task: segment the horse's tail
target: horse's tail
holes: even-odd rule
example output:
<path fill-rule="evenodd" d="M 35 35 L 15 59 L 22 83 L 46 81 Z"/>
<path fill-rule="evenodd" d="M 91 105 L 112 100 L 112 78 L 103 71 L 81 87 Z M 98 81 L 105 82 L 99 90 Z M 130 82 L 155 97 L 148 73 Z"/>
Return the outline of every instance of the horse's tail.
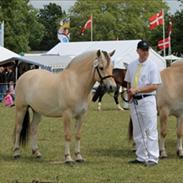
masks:
<path fill-rule="evenodd" d="M 20 134 L 20 138 L 19 141 L 22 146 L 25 146 L 28 142 L 29 138 L 30 126 L 30 117 L 28 107 L 27 109 L 23 120 L 22 127 Z"/>
<path fill-rule="evenodd" d="M 129 141 L 131 141 L 133 136 L 133 126 L 131 116 L 129 121 L 128 128 L 128 137 Z"/>

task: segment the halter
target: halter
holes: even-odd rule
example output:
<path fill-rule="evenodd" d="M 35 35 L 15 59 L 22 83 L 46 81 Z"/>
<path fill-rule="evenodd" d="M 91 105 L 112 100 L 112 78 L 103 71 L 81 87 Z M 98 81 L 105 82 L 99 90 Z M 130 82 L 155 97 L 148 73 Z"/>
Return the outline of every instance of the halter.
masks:
<path fill-rule="evenodd" d="M 100 78 L 100 83 L 103 83 L 103 79 L 104 80 L 111 77 L 114 78 L 114 76 L 113 75 L 109 75 L 102 77 L 102 76 L 99 70 L 99 67 L 97 65 L 96 69 L 98 74 Z"/>

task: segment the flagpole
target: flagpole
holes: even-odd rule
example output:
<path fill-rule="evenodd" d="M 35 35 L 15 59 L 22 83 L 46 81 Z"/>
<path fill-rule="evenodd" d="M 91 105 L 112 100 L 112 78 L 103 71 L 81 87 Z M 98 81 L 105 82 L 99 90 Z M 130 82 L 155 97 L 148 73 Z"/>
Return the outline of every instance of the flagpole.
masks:
<path fill-rule="evenodd" d="M 170 34 L 168 35 L 169 36 L 169 50 L 168 50 L 168 55 L 171 55 L 171 33 L 170 32 L 168 34 Z M 170 60 L 170 66 L 172 64 L 172 59 Z M 172 30 L 169 30 L 169 31 L 172 31 Z M 169 24 L 170 24 L 170 21 Z M 171 20 L 170 20 L 171 21 Z M 172 22 L 171 22 L 172 23 Z M 170 25 L 169 26 L 170 26 Z"/>
<path fill-rule="evenodd" d="M 170 34 L 169 38 L 170 42 L 169 40 L 170 43 L 169 48 L 169 55 L 171 55 L 171 36 Z"/>
<path fill-rule="evenodd" d="M 1 25 L 0 34 L 0 44 L 3 48 L 4 46 L 4 21 L 2 21 L 0 27 Z"/>
<path fill-rule="evenodd" d="M 91 13 L 91 41 L 93 41 L 93 15 Z"/>
<path fill-rule="evenodd" d="M 168 32 L 169 30 L 168 34 L 170 41 L 168 42 L 170 42 L 168 54 L 171 55 L 172 50 L 171 49 L 171 40 L 172 26 L 172 19 L 173 18 L 169 17 L 169 26 L 168 30 L 169 28 Z"/>
<path fill-rule="evenodd" d="M 163 25 L 163 40 L 165 40 L 165 26 L 164 13 L 164 9 L 162 9 L 163 15 L 163 22 L 164 20 Z M 166 56 L 165 49 L 165 44 L 163 44 L 163 56 L 165 57 Z"/>

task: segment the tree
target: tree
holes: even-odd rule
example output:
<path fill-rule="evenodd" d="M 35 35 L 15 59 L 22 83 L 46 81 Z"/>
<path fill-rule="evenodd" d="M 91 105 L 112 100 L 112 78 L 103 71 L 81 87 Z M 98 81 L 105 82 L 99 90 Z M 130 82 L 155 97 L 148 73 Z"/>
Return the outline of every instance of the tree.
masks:
<path fill-rule="evenodd" d="M 39 42 L 41 38 L 43 30 L 43 28 L 37 21 L 36 15 L 36 11 L 30 6 L 28 4 L 28 0 L 8 0 L 10 1 L 5 0 L 1 0 L 0 3 L 1 10 L 2 12 L 1 19 L 4 20 L 5 24 L 5 47 L 6 47 L 16 52 L 25 52 L 29 50 L 31 45 L 32 44 L 28 44 L 33 40 Z M 32 31 L 36 31 L 39 35 L 37 36 L 33 36 L 34 32 Z M 37 30 L 34 29 L 35 25 L 37 28 Z"/>
<path fill-rule="evenodd" d="M 182 23 L 183 17 L 183 10 L 181 11 L 176 12 L 174 16 L 173 17 L 173 24 L 172 39 L 171 38 L 172 42 L 172 52 L 178 52 L 179 54 L 182 53 L 183 55 L 183 44 L 182 46 L 183 39 L 182 35 L 183 25 L 183 21 Z"/>
<path fill-rule="evenodd" d="M 39 46 L 40 49 L 43 50 L 48 50 L 54 46 L 58 43 L 57 32 L 59 25 L 60 20 L 67 14 L 63 11 L 62 13 L 62 8 L 54 3 L 49 3 L 51 4 L 47 5 L 42 9 L 41 8 L 38 17 L 39 17 L 39 21 L 43 26 L 44 24 L 45 29 L 44 36 Z"/>
<path fill-rule="evenodd" d="M 91 31 L 87 30 L 83 37 L 79 33 L 81 28 L 87 20 L 87 19 L 92 13 L 93 17 L 93 36 L 95 41 L 104 40 L 113 40 L 120 39 L 118 40 L 137 39 L 145 39 L 150 40 L 152 45 L 156 45 L 158 40 L 151 40 L 151 35 L 156 34 L 159 29 L 154 32 L 150 31 L 148 27 L 149 23 L 148 21 L 149 17 L 161 10 L 163 8 L 168 9 L 167 5 L 161 1 L 151 1 L 151 3 L 146 0 L 113 0 L 115 1 L 107 0 L 99 0 L 93 1 L 89 0 L 81 1 L 83 0 L 78 0 L 70 11 L 71 21 L 71 41 L 77 41 L 90 40 L 90 32 Z"/>

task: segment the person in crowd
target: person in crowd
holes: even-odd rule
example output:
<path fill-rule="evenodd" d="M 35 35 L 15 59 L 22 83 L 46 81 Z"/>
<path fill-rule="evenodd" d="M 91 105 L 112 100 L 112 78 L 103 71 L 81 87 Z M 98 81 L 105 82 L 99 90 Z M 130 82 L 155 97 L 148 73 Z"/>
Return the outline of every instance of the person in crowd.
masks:
<path fill-rule="evenodd" d="M 157 114 L 156 99 L 155 97 L 157 88 L 161 82 L 160 73 L 158 68 L 156 64 L 156 60 L 151 60 L 149 57 L 149 51 L 150 47 L 147 41 L 143 41 L 138 42 L 137 47 L 138 59 L 129 64 L 125 78 L 128 84 L 127 88 L 128 90 L 128 98 L 133 127 L 133 139 L 135 143 L 136 149 L 136 159 L 128 162 L 134 164 L 143 164 L 149 166 L 157 165 L 159 160 L 159 147 L 158 142 L 157 119 Z"/>
<path fill-rule="evenodd" d="M 4 106 L 9 107 L 13 107 L 14 105 L 13 97 L 12 96 L 9 90 L 7 90 L 5 95 L 3 99 L 3 102 Z"/>
<path fill-rule="evenodd" d="M 3 71 L 3 67 L 0 67 L 0 103 L 3 99 L 3 92 L 4 94 L 3 90 L 4 76 Z"/>
<path fill-rule="evenodd" d="M 0 69 L 0 103 L 3 99 L 3 97 L 6 92 L 5 76 L 5 71 L 4 67 L 1 66 Z"/>
<path fill-rule="evenodd" d="M 9 92 L 11 95 L 14 101 L 15 97 L 15 89 L 13 81 L 10 81 L 9 84 Z"/>

